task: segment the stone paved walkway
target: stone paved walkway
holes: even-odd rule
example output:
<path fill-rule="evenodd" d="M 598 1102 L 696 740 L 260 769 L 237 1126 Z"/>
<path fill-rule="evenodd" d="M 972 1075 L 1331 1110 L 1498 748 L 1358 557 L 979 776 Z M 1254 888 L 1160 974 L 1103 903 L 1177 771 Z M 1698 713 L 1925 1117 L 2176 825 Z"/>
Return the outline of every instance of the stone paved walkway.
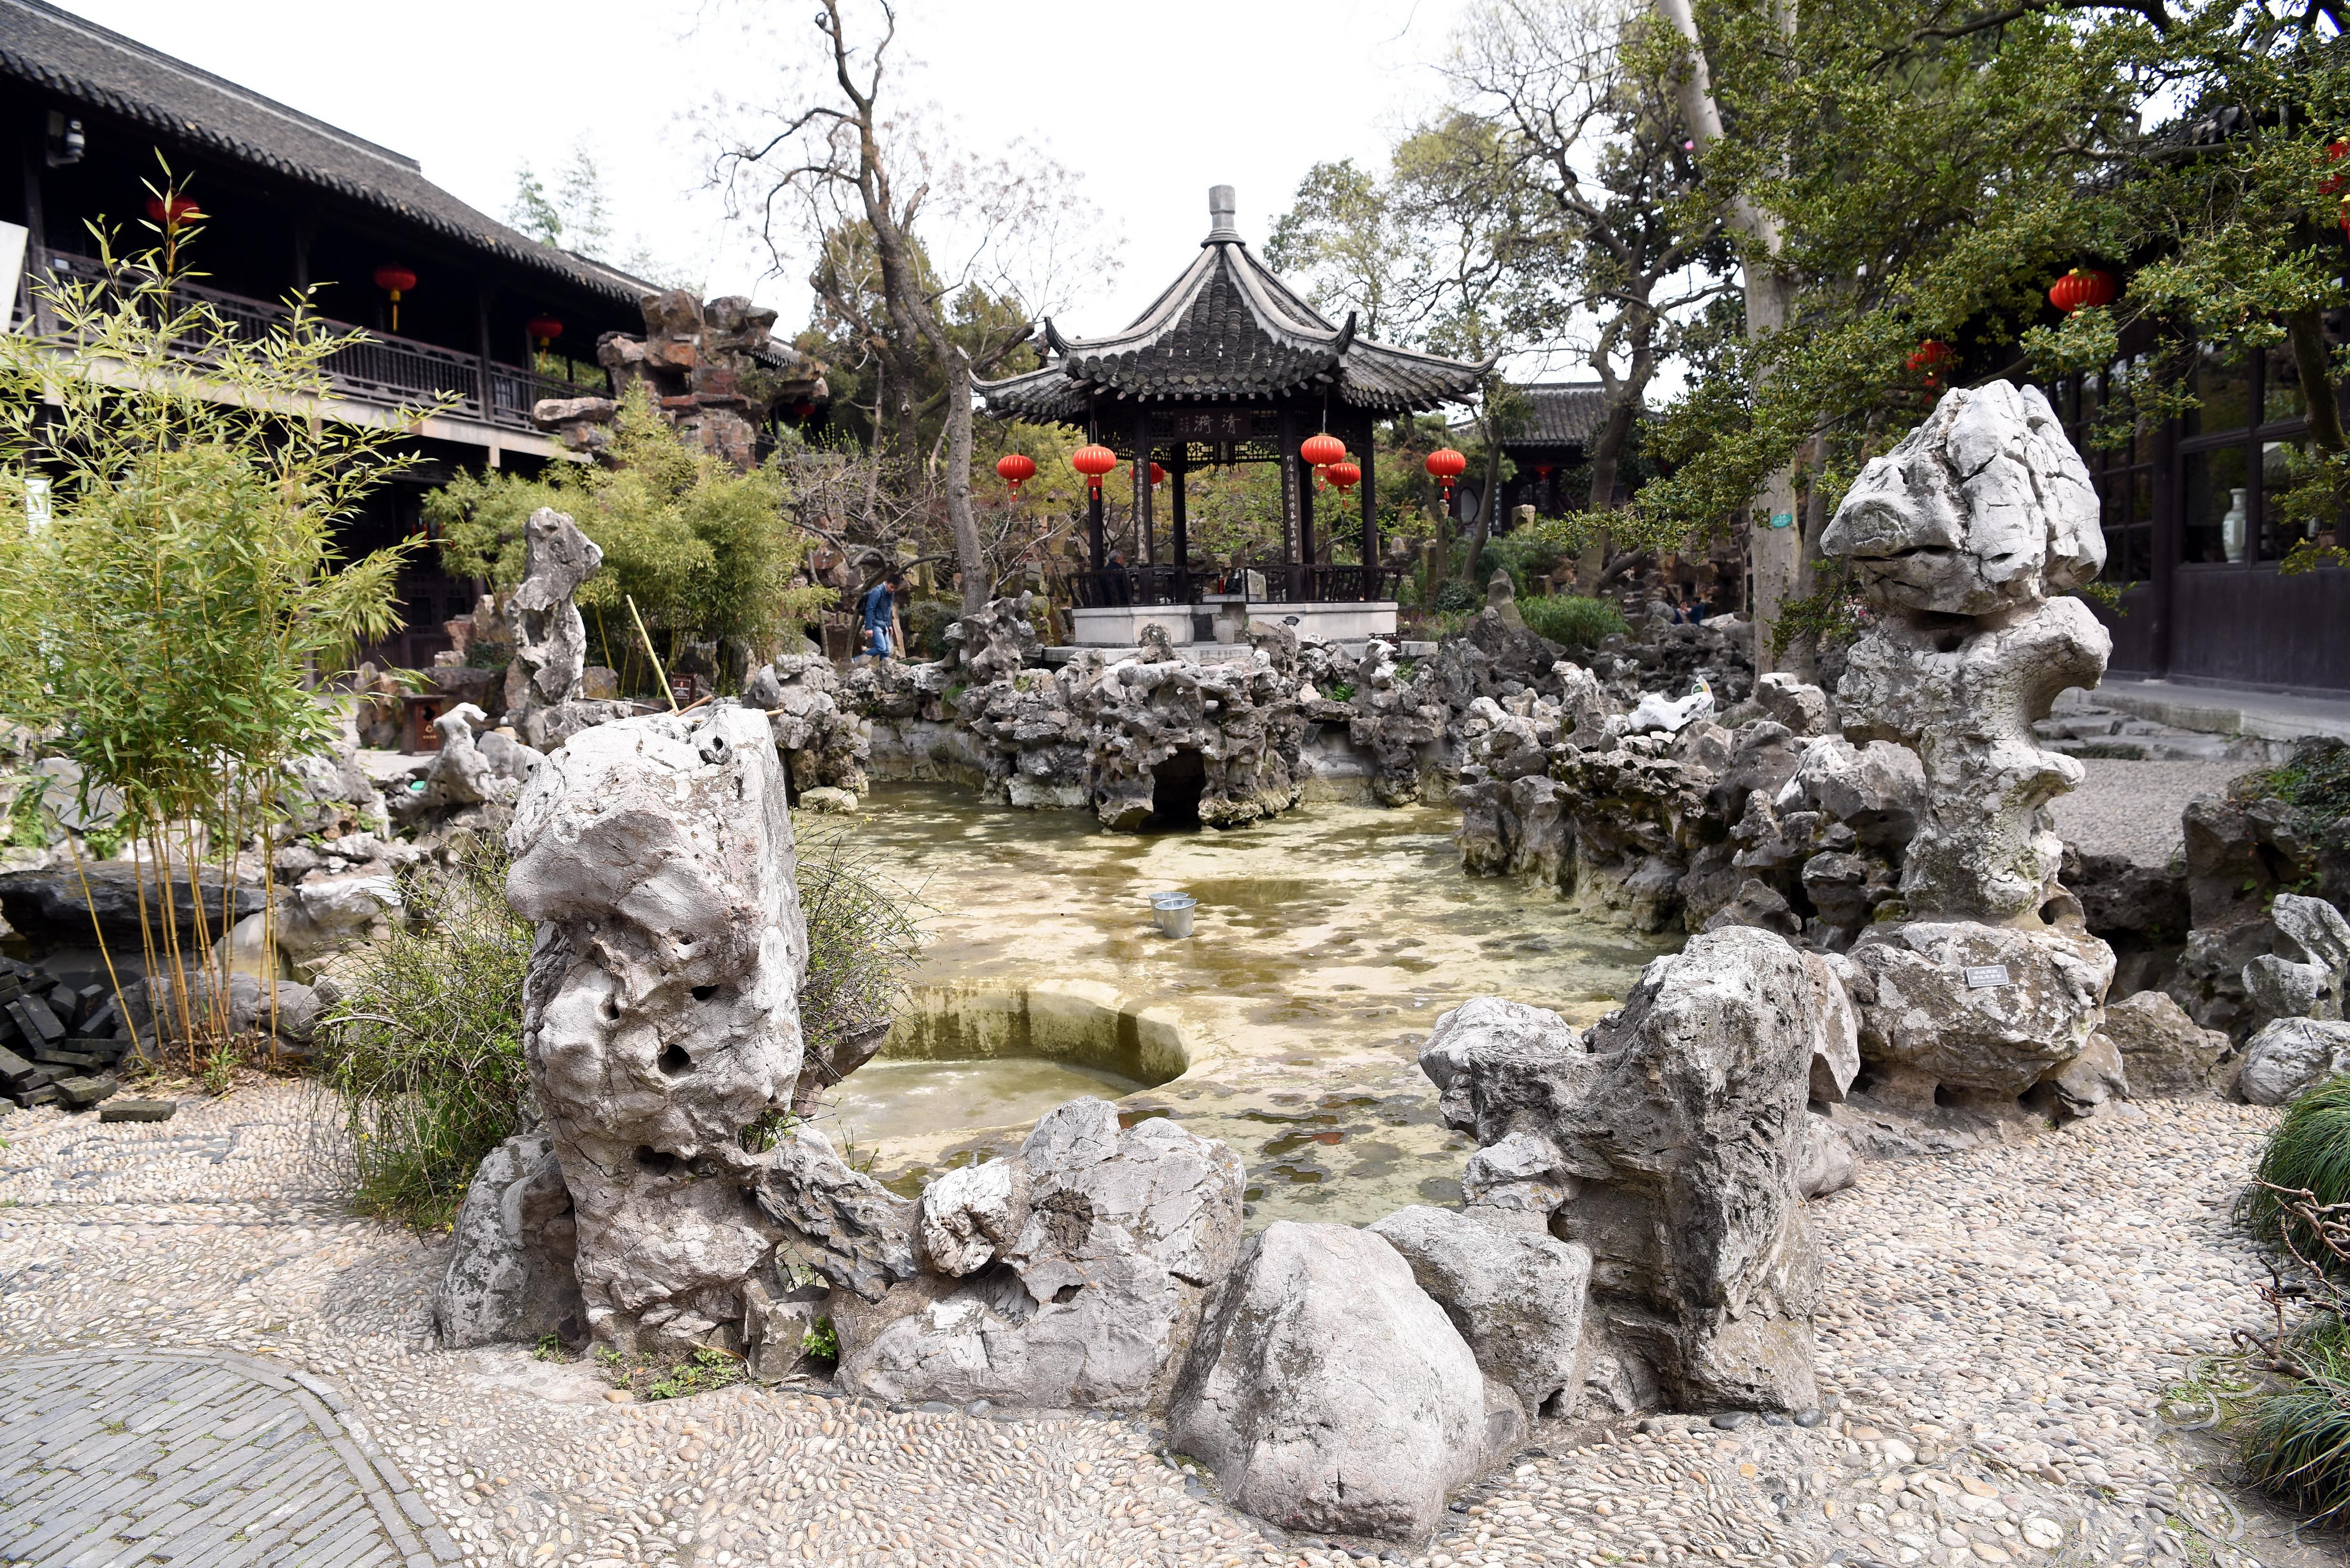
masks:
<path fill-rule="evenodd" d="M 743 1386 L 661 1403 L 616 1399 L 591 1363 L 541 1362 L 520 1345 L 444 1353 L 431 1339 L 428 1301 L 448 1244 L 352 1217 L 339 1206 L 307 1087 L 277 1081 L 184 1104 L 172 1123 L 101 1127 L 45 1108 L 0 1124 L 0 1565 L 152 1562 L 169 1546 L 120 1539 L 104 1442 L 140 1435 L 88 1432 L 50 1504 L 26 1498 L 19 1424 L 40 1402 L 40 1368 L 61 1368 L 93 1418 L 146 1419 L 173 1376 L 230 1367 L 304 1419 L 283 1438 L 337 1459 L 352 1525 L 383 1531 L 380 1555 L 345 1540 L 350 1562 L 454 1560 L 477 1568 L 1557 1568 L 1737 1563 L 1791 1568 L 1836 1563 L 1900 1568 L 2341 1568 L 2342 1532 L 2310 1529 L 2241 1489 L 2222 1445 L 2175 1427 L 2168 1396 L 2229 1351 L 2232 1328 L 2267 1331 L 2259 1256 L 2228 1213 L 2275 1112 L 2211 1101 L 2157 1102 L 2054 1134 L 1949 1157 L 1864 1166 L 1858 1185 L 1816 1206 L 1825 1278 L 1816 1338 L 1826 1417 L 1814 1429 L 1761 1421 L 1720 1430 L 1702 1417 L 1572 1425 L 1544 1421 L 1518 1461 L 1469 1489 L 1426 1545 L 1317 1539 L 1270 1530 L 1224 1506 L 1201 1479 L 1166 1462 L 1163 1430 L 1149 1421 L 1042 1412 L 1003 1420 Z M 244 1540 L 187 1532 L 171 1568 L 225 1562 L 336 1565 L 331 1532 L 305 1546 L 263 1532 L 303 1524 L 263 1511 Z M 86 1480 L 92 1488 L 78 1534 L 25 1541 Z M 151 1469 L 131 1508 L 169 1504 L 172 1486 Z"/>
<path fill-rule="evenodd" d="M 127 1351 L 21 1357 L 0 1366 L 0 1549 L 8 1563 L 37 1568 L 129 1568 L 130 1564 L 169 1563 L 174 1568 L 425 1568 L 457 1560 L 455 1548 L 392 1462 L 351 1435 L 336 1415 L 341 1398 L 315 1380 L 235 1355 Z"/>

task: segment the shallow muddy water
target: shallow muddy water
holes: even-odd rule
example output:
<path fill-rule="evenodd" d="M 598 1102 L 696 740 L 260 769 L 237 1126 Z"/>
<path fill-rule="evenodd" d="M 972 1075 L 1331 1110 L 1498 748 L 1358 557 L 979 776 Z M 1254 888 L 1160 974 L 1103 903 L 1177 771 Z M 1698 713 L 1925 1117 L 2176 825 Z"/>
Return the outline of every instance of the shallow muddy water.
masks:
<path fill-rule="evenodd" d="M 1619 1000 L 1660 945 L 1593 923 L 1543 889 L 1459 871 L 1450 808 L 1312 805 L 1243 829 L 1135 836 L 1101 831 L 1088 814 L 993 808 L 943 786 L 880 785 L 854 823 L 801 818 L 803 836 L 847 830 L 877 869 L 910 890 L 928 935 L 913 1011 L 874 1064 L 842 1086 L 832 1131 L 901 1190 L 939 1168 L 1015 1147 L 1035 1116 L 1076 1093 L 1103 1093 L 1133 1116 L 1167 1115 L 1233 1145 L 1249 1168 L 1252 1225 L 1278 1218 L 1368 1220 L 1407 1202 L 1451 1200 L 1471 1142 L 1441 1127 L 1416 1053 L 1440 1013 L 1475 994 L 1503 994 L 1588 1023 Z M 1175 888 L 1198 898 L 1194 936 L 1169 940 L 1153 924 L 1148 896 Z"/>

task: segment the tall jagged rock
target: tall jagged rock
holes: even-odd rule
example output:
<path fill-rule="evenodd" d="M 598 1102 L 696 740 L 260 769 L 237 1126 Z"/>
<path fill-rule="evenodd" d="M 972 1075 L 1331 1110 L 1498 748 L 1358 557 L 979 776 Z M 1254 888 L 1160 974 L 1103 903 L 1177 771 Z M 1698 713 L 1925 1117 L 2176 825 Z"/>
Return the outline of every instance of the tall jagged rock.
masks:
<path fill-rule="evenodd" d="M 577 588 L 600 567 L 603 551 L 578 528 L 568 514 L 541 507 L 525 523 L 523 579 L 507 600 L 505 612 L 515 649 L 506 674 L 504 701 L 511 722 L 519 724 L 525 714 L 575 700 L 581 694 L 586 659 L 585 625 L 574 600 Z"/>
<path fill-rule="evenodd" d="M 540 928 L 525 984 L 524 1040 L 533 1086 L 576 1210 L 577 1280 L 593 1338 L 624 1354 L 672 1353 L 710 1343 L 740 1348 L 745 1282 L 765 1267 L 784 1230 L 754 1199 L 775 1158 L 747 1151 L 745 1136 L 788 1107 L 804 1053 L 795 998 L 807 958 L 781 765 L 764 717 L 729 707 L 699 718 L 657 714 L 585 730 L 537 770 L 515 808 L 508 901 Z"/>
<path fill-rule="evenodd" d="M 2110 652 L 2110 638 L 2080 598 L 2060 596 L 2094 579 L 2106 555 L 2097 503 L 2086 472 L 2039 390 L 1998 382 L 1952 391 L 1890 452 L 1871 461 L 1843 501 L 1822 542 L 1827 555 L 1850 561 L 1877 615 L 1869 632 L 1851 652 L 1838 692 L 1847 740 L 1899 743 L 1920 758 L 1925 784 L 1900 877 L 1901 921 L 1878 919 L 1852 950 L 1864 980 L 1863 1047 L 1923 1096 L 1938 1085 L 2009 1095 L 2056 1075 L 2090 1044 L 2115 967 L 2112 951 L 2085 930 L 2079 903 L 2059 882 L 2063 851 L 2046 804 L 2084 776 L 2075 760 L 2041 748 L 2032 728 L 2064 689 L 2095 685 Z"/>

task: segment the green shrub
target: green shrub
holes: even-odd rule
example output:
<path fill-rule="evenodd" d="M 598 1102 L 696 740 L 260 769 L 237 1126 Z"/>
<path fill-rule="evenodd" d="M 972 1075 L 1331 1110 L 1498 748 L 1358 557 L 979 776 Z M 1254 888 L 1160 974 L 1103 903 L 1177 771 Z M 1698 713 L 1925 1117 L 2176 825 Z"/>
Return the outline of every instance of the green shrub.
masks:
<path fill-rule="evenodd" d="M 1629 630 L 1618 606 L 1612 600 L 1559 595 L 1520 599 L 1518 607 L 1529 628 L 1546 639 L 1570 650 L 1596 649 L 1604 638 Z"/>
<path fill-rule="evenodd" d="M 2287 1345 L 2285 1357 L 2299 1379 L 2279 1391 L 2257 1397 L 2234 1424 L 2234 1435 L 2252 1480 L 2263 1489 L 2286 1499 L 2318 1523 L 2333 1520 L 2350 1511 L 2350 1334 L 2339 1318 L 2329 1314 L 2317 1320 Z"/>
<path fill-rule="evenodd" d="M 1429 607 L 1439 614 L 1468 612 L 1472 614 L 1483 607 L 1485 600 L 1482 592 L 1457 579 L 1448 578 L 1437 587 L 1430 601 Z"/>
<path fill-rule="evenodd" d="M 504 902 L 505 857 L 492 840 L 472 850 L 442 883 L 414 873 L 401 878 L 411 918 L 367 952 L 364 967 L 320 1032 L 322 1082 L 338 1105 L 354 1151 L 356 1203 L 364 1211 L 432 1229 L 452 1220 L 480 1159 L 515 1131 L 527 1076 L 521 1038 L 522 989 L 535 932 Z"/>
<path fill-rule="evenodd" d="M 2350 1201 L 2350 1074 L 2322 1084 L 2291 1104 L 2267 1139 L 2255 1171 L 2255 1184 L 2248 1189 L 2238 1205 L 2241 1217 L 2262 1240 L 2288 1245 L 2308 1262 L 2350 1276 L 2305 1223 L 2286 1214 L 2283 1200 L 2262 1182 L 2290 1192 L 2309 1191 L 2320 1206 Z"/>
<path fill-rule="evenodd" d="M 933 598 L 915 601 L 904 613 L 903 621 L 910 653 L 932 660 L 944 658 L 947 651 L 946 629 L 961 618 L 962 610 L 959 602 Z"/>
<path fill-rule="evenodd" d="M 841 1351 L 833 1319 L 827 1316 L 817 1318 L 802 1337 L 802 1348 L 805 1353 L 815 1357 L 837 1361 Z"/>

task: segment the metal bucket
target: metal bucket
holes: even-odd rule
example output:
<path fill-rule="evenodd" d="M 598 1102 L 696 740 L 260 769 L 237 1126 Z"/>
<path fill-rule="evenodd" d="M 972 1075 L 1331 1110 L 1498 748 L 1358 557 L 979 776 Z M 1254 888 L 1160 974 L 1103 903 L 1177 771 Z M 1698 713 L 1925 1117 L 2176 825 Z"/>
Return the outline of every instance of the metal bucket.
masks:
<path fill-rule="evenodd" d="M 1180 892 L 1153 894 L 1151 900 L 1154 916 L 1162 934 L 1170 938 L 1188 938 L 1193 934 L 1193 924 L 1197 900 L 1191 895 Z"/>

